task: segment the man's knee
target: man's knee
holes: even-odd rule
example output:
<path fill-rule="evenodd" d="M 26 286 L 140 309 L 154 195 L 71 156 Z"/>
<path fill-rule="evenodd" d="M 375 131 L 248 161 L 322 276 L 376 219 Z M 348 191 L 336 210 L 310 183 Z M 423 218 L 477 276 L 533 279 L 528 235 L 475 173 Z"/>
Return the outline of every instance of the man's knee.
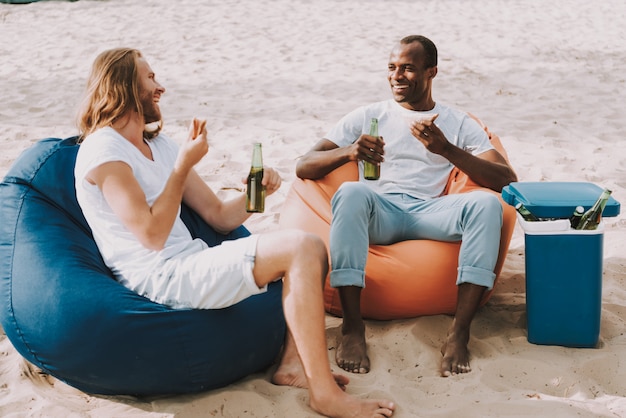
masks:
<path fill-rule="evenodd" d="M 310 233 L 304 233 L 304 235 L 302 238 L 303 243 L 302 245 L 303 249 L 312 254 L 317 258 L 327 259 L 328 254 L 326 246 L 324 242 L 318 235 Z"/>
<path fill-rule="evenodd" d="M 470 199 L 470 205 L 476 213 L 483 217 L 487 221 L 497 221 L 500 225 L 502 222 L 502 215 L 503 209 L 500 201 L 495 194 L 485 191 L 476 191 L 467 194 Z"/>
<path fill-rule="evenodd" d="M 332 197 L 331 204 L 334 213 L 339 207 L 357 208 L 362 208 L 369 198 L 370 200 L 371 193 L 373 193 L 369 187 L 359 182 L 343 182 Z"/>
<path fill-rule="evenodd" d="M 328 254 L 326 246 L 323 240 L 318 235 L 300 230 L 294 229 L 284 230 L 284 244 L 297 256 L 310 258 L 313 260 L 318 260 L 324 266 L 328 266 Z"/>

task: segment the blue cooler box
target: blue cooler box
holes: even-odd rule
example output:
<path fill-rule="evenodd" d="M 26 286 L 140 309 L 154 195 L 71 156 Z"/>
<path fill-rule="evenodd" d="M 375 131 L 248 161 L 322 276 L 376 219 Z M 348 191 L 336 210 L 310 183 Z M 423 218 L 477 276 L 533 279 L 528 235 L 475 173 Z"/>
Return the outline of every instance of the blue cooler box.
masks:
<path fill-rule="evenodd" d="M 600 332 L 603 260 L 603 222 L 594 230 L 574 230 L 570 227 L 568 218 L 579 204 L 588 210 L 599 197 L 603 189 L 591 183 L 577 182 L 515 182 L 505 187 L 502 192 L 503 200 L 513 206 L 521 201 L 537 217 L 553 219 L 539 222 L 528 222 L 518 215 L 518 220 L 525 233 L 526 298 L 528 341 L 535 344 L 558 345 L 572 347 L 596 347 Z M 604 209 L 603 217 L 618 216 L 621 206 L 612 196 Z"/>

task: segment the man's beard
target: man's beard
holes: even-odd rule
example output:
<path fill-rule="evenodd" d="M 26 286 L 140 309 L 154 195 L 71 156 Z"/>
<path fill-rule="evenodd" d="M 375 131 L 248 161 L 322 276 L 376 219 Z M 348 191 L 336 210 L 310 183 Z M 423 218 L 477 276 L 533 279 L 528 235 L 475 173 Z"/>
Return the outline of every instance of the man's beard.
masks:
<path fill-rule="evenodd" d="M 158 104 L 154 102 L 152 94 L 149 92 L 143 92 L 140 100 L 143 109 L 144 117 L 145 124 L 149 124 L 160 121 L 162 118 L 160 108 Z"/>

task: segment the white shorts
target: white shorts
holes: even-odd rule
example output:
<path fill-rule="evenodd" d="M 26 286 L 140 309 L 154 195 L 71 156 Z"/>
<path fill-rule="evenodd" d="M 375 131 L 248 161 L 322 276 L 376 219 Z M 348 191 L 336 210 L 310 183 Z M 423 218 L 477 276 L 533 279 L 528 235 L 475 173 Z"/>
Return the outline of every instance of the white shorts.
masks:
<path fill-rule="evenodd" d="M 223 308 L 233 305 L 250 296 L 267 291 L 267 286 L 260 288 L 255 283 L 253 273 L 258 235 L 252 235 L 241 239 L 226 241 L 217 246 L 209 247 L 204 242 L 197 240 L 201 246 L 199 250 L 191 253 L 181 254 L 164 262 L 159 270 L 150 280 L 152 284 L 144 288 L 140 293 L 154 301 L 174 308 L 215 309 Z"/>

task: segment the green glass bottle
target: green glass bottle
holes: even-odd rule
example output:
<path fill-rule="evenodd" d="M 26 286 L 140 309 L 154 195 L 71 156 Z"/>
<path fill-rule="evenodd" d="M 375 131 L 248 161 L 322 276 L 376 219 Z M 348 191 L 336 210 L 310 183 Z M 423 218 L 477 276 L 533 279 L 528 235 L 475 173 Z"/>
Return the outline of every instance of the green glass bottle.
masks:
<path fill-rule="evenodd" d="M 380 164 L 374 164 L 368 161 L 363 161 L 364 174 L 364 178 L 368 180 L 378 180 L 380 176 Z M 370 130 L 369 135 L 371 136 L 378 137 L 378 118 L 371 118 Z"/>
<path fill-rule="evenodd" d="M 570 224 L 572 229 L 576 229 L 580 222 L 584 213 L 584 207 L 582 206 L 577 206 L 572 214 L 569 219 L 570 220 Z"/>
<path fill-rule="evenodd" d="M 576 228 L 578 230 L 596 230 L 601 221 L 602 217 L 602 213 L 605 207 L 612 192 L 611 190 L 605 188 L 602 193 L 598 199 L 590 209 L 584 213 L 579 223 Z"/>
<path fill-rule="evenodd" d="M 530 222 L 539 221 L 540 219 L 538 218 L 531 212 L 520 202 L 515 205 L 515 208 L 520 215 L 521 215 L 523 219 Z"/>
<path fill-rule="evenodd" d="M 261 143 L 254 143 L 252 162 L 250 172 L 247 179 L 247 188 L 246 211 L 253 213 L 260 213 L 264 212 L 264 207 L 266 192 L 265 188 L 262 184 L 263 175 L 264 173 L 262 157 L 262 147 Z"/>

